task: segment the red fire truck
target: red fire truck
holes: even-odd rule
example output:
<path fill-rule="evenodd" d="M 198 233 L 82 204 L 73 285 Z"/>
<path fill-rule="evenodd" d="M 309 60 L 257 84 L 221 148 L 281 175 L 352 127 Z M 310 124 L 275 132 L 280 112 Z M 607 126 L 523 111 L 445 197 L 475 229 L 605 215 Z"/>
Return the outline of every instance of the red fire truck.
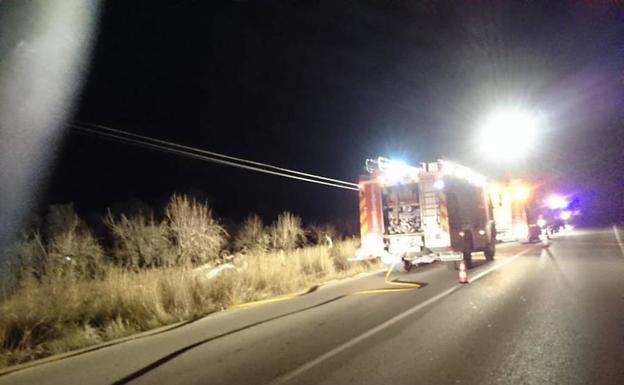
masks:
<path fill-rule="evenodd" d="M 360 225 L 362 245 L 355 259 L 380 258 L 387 264 L 399 265 L 408 270 L 414 265 L 436 261 L 453 261 L 464 260 L 468 268 L 472 265 L 472 252 L 483 252 L 488 260 L 493 259 L 495 254 L 496 236 L 491 200 L 486 188 L 486 178 L 466 167 L 453 162 L 441 160 L 421 164 L 416 167 L 381 157 L 367 160 L 366 167 L 369 174 L 360 177 Z"/>

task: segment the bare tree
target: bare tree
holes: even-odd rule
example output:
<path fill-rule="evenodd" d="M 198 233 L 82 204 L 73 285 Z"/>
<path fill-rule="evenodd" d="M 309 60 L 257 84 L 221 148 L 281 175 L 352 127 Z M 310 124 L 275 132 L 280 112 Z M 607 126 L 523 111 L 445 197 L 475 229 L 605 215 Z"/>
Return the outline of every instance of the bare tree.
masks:
<path fill-rule="evenodd" d="M 42 231 L 36 230 L 29 234 L 25 234 L 22 240 L 17 243 L 14 249 L 18 262 L 20 280 L 29 276 L 41 280 L 47 279 L 94 278 L 103 272 L 106 261 L 103 249 L 84 221 L 79 218 L 71 204 L 50 206 Z"/>
<path fill-rule="evenodd" d="M 276 221 L 270 226 L 269 231 L 271 246 L 274 249 L 291 250 L 305 243 L 305 232 L 303 228 L 301 218 L 289 212 L 284 212 L 279 215 Z"/>
<path fill-rule="evenodd" d="M 265 250 L 269 247 L 270 240 L 269 236 L 262 220 L 258 215 L 254 214 L 248 216 L 239 227 L 235 237 L 234 238 L 234 250 L 238 251 L 261 250 Z"/>
<path fill-rule="evenodd" d="M 168 238 L 168 227 L 166 223 L 157 221 L 152 213 L 148 215 L 138 214 L 128 217 L 124 213 L 116 219 L 109 210 L 103 221 L 113 234 L 114 246 L 113 256 L 116 264 L 134 269 L 149 267 L 172 266 L 175 262 L 175 256 L 173 246 Z"/>
<path fill-rule="evenodd" d="M 168 223 L 169 236 L 176 250 L 177 264 L 200 264 L 216 260 L 225 244 L 227 239 L 226 231 L 213 215 L 211 210 L 207 205 L 187 196 L 174 194 L 171 198 L 166 209 L 166 215 Z"/>
<path fill-rule="evenodd" d="M 95 238 L 85 222 L 78 217 L 71 204 L 65 205 L 51 205 L 46 219 L 44 231 L 46 235 L 46 253 L 48 274 L 64 274 L 70 271 L 77 276 L 85 278 L 93 277 L 101 272 L 106 262 L 103 248 Z"/>

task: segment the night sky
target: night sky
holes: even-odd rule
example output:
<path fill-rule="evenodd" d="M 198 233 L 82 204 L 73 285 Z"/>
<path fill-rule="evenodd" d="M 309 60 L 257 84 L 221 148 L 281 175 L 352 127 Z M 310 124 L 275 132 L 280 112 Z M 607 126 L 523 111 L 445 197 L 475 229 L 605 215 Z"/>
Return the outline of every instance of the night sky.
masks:
<path fill-rule="evenodd" d="M 77 101 L 74 120 L 99 124 L 243 158 L 355 182 L 367 157 L 385 156 L 413 162 L 443 158 L 460 161 L 492 176 L 517 175 L 529 178 L 546 190 L 573 192 L 582 198 L 587 223 L 615 221 L 624 218 L 624 16 L 617 1 L 325 1 L 111 1 L 103 3 L 89 73 Z M 252 211 L 269 220 L 285 209 L 301 215 L 306 222 L 357 222 L 357 193 L 216 165 L 66 131 L 40 205 L 73 201 L 81 214 L 90 218 L 110 207 L 136 207 L 140 201 L 160 211 L 172 192 L 189 193 L 208 199 L 219 217 L 237 221 Z M 479 117 L 500 104 L 521 104 L 540 110 L 549 118 L 532 153 L 512 165 L 493 163 L 474 145 Z"/>

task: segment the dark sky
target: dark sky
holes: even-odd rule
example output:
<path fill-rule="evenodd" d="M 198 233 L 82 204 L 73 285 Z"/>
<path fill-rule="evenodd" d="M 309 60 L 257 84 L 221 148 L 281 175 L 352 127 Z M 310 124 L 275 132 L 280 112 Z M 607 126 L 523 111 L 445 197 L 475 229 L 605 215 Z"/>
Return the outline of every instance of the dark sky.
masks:
<path fill-rule="evenodd" d="M 624 17 L 618 1 L 325 1 L 110 1 L 103 4 L 90 71 L 74 118 L 240 157 L 355 182 L 367 157 L 388 156 L 414 162 L 442 157 L 467 163 L 488 175 L 523 175 L 550 189 L 581 194 L 588 218 L 614 220 L 624 217 L 624 124 Z M 258 212 L 268 220 L 280 211 L 290 210 L 311 221 L 357 220 L 357 193 L 205 163 L 68 132 L 65 137 L 43 203 L 74 201 L 83 214 L 101 212 L 107 206 L 138 200 L 160 209 L 171 192 L 188 192 L 208 198 L 220 217 L 239 220 L 250 212 Z M 549 118 L 533 151 L 514 165 L 492 164 L 474 145 L 479 117 L 500 104 L 520 104 L 541 110 Z"/>

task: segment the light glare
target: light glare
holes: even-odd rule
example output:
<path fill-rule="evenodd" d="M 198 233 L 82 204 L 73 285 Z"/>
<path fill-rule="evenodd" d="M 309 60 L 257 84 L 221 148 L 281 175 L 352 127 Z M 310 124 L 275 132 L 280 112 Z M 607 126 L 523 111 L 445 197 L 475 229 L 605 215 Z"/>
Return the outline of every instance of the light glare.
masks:
<path fill-rule="evenodd" d="M 567 199 L 565 197 L 555 194 L 551 194 L 546 200 L 546 204 L 549 208 L 553 210 L 566 208 L 568 205 Z"/>
<path fill-rule="evenodd" d="M 508 161 L 520 158 L 530 152 L 531 148 L 534 143 L 538 128 L 540 125 L 540 118 L 536 115 L 525 111 L 514 109 L 509 109 L 505 110 L 498 110 L 487 118 L 483 125 L 480 140 L 484 153 L 489 154 L 497 159 L 501 160 Z"/>
<path fill-rule="evenodd" d="M 384 173 L 384 177 L 388 182 L 393 183 L 397 183 L 403 180 L 407 176 L 409 175 L 413 168 L 402 161 L 396 160 L 389 160 L 382 165 L 382 170 Z"/>
<path fill-rule="evenodd" d="M 0 29 L 2 52 L 0 59 L 0 198 L 0 250 L 11 244 L 29 213 L 36 206 L 45 181 L 56 157 L 56 151 L 62 137 L 65 121 L 71 118 L 75 105 L 90 59 L 90 54 L 98 18 L 99 0 L 66 0 L 62 1 L 1 2 Z M 0 263 L 0 274 L 5 265 Z"/>
<path fill-rule="evenodd" d="M 528 187 L 521 185 L 517 185 L 513 187 L 512 194 L 513 199 L 517 201 L 523 201 L 527 199 L 530 193 L 530 191 Z"/>

